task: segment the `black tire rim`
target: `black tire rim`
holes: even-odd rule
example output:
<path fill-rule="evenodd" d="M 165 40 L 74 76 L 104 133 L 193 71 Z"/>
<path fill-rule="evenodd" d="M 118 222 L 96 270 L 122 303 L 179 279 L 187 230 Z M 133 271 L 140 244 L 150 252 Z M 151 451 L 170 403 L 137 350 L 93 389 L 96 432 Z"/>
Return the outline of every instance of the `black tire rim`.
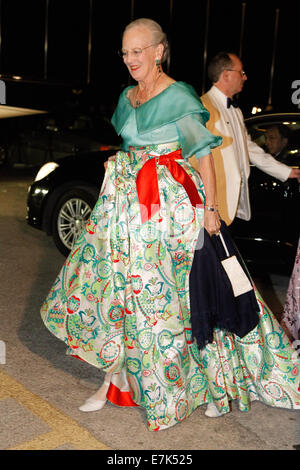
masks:
<path fill-rule="evenodd" d="M 78 198 L 73 198 L 66 201 L 61 207 L 58 214 L 57 221 L 57 229 L 59 237 L 64 246 L 65 246 L 71 251 L 74 245 L 86 223 L 88 220 L 92 210 L 90 206 L 87 202 L 82 199 Z"/>

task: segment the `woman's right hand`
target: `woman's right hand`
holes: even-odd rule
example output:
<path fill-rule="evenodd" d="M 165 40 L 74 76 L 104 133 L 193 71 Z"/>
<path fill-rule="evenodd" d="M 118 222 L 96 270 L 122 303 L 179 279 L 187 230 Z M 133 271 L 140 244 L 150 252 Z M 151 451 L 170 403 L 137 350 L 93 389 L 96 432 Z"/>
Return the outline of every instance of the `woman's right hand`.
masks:
<path fill-rule="evenodd" d="M 204 228 L 206 229 L 210 236 L 216 234 L 220 232 L 221 223 L 220 222 L 219 213 L 214 211 L 210 211 L 204 210 Z"/>
<path fill-rule="evenodd" d="M 107 161 L 104 162 L 105 171 L 107 168 L 108 162 L 111 161 L 115 161 L 115 157 L 117 156 L 114 155 L 112 156 L 110 156 Z"/>
<path fill-rule="evenodd" d="M 206 195 L 204 211 L 204 228 L 206 229 L 210 236 L 219 233 L 221 225 L 220 222 L 219 214 L 217 210 L 217 204 L 216 181 L 215 172 L 213 158 L 211 154 L 206 155 L 197 160 L 198 166 L 198 171 L 203 182 L 205 193 Z"/>

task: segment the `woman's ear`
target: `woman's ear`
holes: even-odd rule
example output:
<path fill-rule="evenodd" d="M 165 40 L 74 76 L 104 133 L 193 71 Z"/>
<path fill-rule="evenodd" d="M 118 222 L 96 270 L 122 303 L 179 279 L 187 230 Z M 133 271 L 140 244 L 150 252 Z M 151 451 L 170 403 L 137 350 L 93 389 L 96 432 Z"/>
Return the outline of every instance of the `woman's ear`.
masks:
<path fill-rule="evenodd" d="M 157 58 L 160 62 L 162 59 L 164 51 L 164 47 L 163 44 L 159 44 L 157 47 L 156 54 L 156 60 Z"/>

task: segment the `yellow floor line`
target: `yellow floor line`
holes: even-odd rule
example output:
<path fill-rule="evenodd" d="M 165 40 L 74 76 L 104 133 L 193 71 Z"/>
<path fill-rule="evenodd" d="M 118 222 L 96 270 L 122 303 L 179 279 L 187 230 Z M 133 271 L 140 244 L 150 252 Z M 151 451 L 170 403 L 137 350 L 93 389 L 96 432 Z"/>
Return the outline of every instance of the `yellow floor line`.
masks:
<path fill-rule="evenodd" d="M 66 444 L 65 437 L 62 438 L 61 434 L 58 434 L 54 431 L 52 431 L 41 435 L 30 441 L 24 442 L 14 447 L 10 447 L 5 450 L 45 450 L 54 449 L 63 445 Z"/>
<path fill-rule="evenodd" d="M 55 407 L 45 400 L 26 389 L 23 385 L 0 370 L 0 399 L 11 398 L 15 399 L 18 403 L 30 410 L 33 414 L 37 416 L 51 428 L 51 431 L 40 435 L 34 439 L 6 450 L 47 450 L 54 449 L 67 443 L 75 449 L 86 450 L 109 450 L 110 448 L 96 439 L 84 428 L 79 425 L 76 421 L 59 411 Z"/>

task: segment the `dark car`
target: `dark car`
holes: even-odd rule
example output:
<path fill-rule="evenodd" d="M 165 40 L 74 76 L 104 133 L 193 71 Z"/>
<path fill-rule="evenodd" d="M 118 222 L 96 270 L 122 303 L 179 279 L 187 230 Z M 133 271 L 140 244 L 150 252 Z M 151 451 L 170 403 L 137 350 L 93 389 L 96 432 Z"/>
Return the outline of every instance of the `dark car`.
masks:
<path fill-rule="evenodd" d="M 251 165 L 249 184 L 252 216 L 250 221 L 246 221 L 236 218 L 231 227 L 232 232 L 239 249 L 245 260 L 257 264 L 267 263 L 283 267 L 290 271 L 294 261 L 300 232 L 300 186 L 296 179 L 289 179 L 283 183 L 265 173 Z M 275 124 L 280 124 L 286 126 L 290 129 L 290 137 L 283 162 L 292 167 L 300 168 L 300 112 L 297 113 L 277 113 L 259 114 L 245 120 L 248 131 L 253 141 L 265 149 L 265 137 L 266 129 Z"/>
<path fill-rule="evenodd" d="M 10 150 L 16 147 L 16 144 L 19 140 L 19 136 L 21 132 L 29 129 L 35 128 L 41 124 L 39 123 L 48 119 L 47 112 L 42 110 L 4 105 L 0 105 L 0 170 L 2 165 L 9 164 L 10 158 L 12 154 Z M 19 159 L 19 152 L 14 151 L 15 159 Z"/>
<path fill-rule="evenodd" d="M 47 235 L 52 235 L 57 246 L 64 255 L 68 254 L 83 225 L 87 221 L 98 196 L 104 173 L 104 168 L 103 164 L 107 157 L 116 152 L 112 151 L 88 153 L 63 158 L 56 162 L 51 162 L 42 167 L 35 181 L 30 188 L 28 198 L 28 221 L 31 225 L 46 231 Z M 231 226 L 236 243 L 246 261 L 274 263 L 290 267 L 294 259 L 299 235 L 299 185 L 294 179 L 282 183 L 267 175 L 256 168 L 251 167 L 250 190 L 252 209 L 252 221 L 245 222 L 238 219 Z M 246 121 L 247 126 L 254 139 L 264 146 L 263 136 L 266 125 L 271 122 L 289 122 L 291 127 L 296 130 L 300 128 L 300 113 L 291 115 L 258 115 Z M 300 142 L 298 146 L 293 144 L 289 151 L 295 167 L 300 164 Z"/>
<path fill-rule="evenodd" d="M 104 163 L 110 155 L 114 154 L 116 150 L 108 150 L 68 156 L 54 162 L 49 162 L 42 166 L 29 189 L 27 204 L 27 220 L 30 225 L 45 231 L 48 235 L 52 235 L 55 243 L 58 248 L 64 255 L 68 254 L 83 227 L 88 219 L 97 199 L 105 172 Z"/>
<path fill-rule="evenodd" d="M 118 148 L 120 142 L 110 122 L 103 113 L 88 113 L 78 109 L 70 109 L 66 106 L 61 110 L 57 110 L 49 111 L 42 115 L 20 117 L 17 119 L 11 120 L 7 123 L 4 134 L 8 135 L 10 130 L 10 137 L 5 147 L 5 158 L 2 163 L 9 167 L 19 166 L 32 167 L 38 167 L 47 162 L 56 161 L 67 156 L 91 152 L 102 149 L 114 148 Z"/>

